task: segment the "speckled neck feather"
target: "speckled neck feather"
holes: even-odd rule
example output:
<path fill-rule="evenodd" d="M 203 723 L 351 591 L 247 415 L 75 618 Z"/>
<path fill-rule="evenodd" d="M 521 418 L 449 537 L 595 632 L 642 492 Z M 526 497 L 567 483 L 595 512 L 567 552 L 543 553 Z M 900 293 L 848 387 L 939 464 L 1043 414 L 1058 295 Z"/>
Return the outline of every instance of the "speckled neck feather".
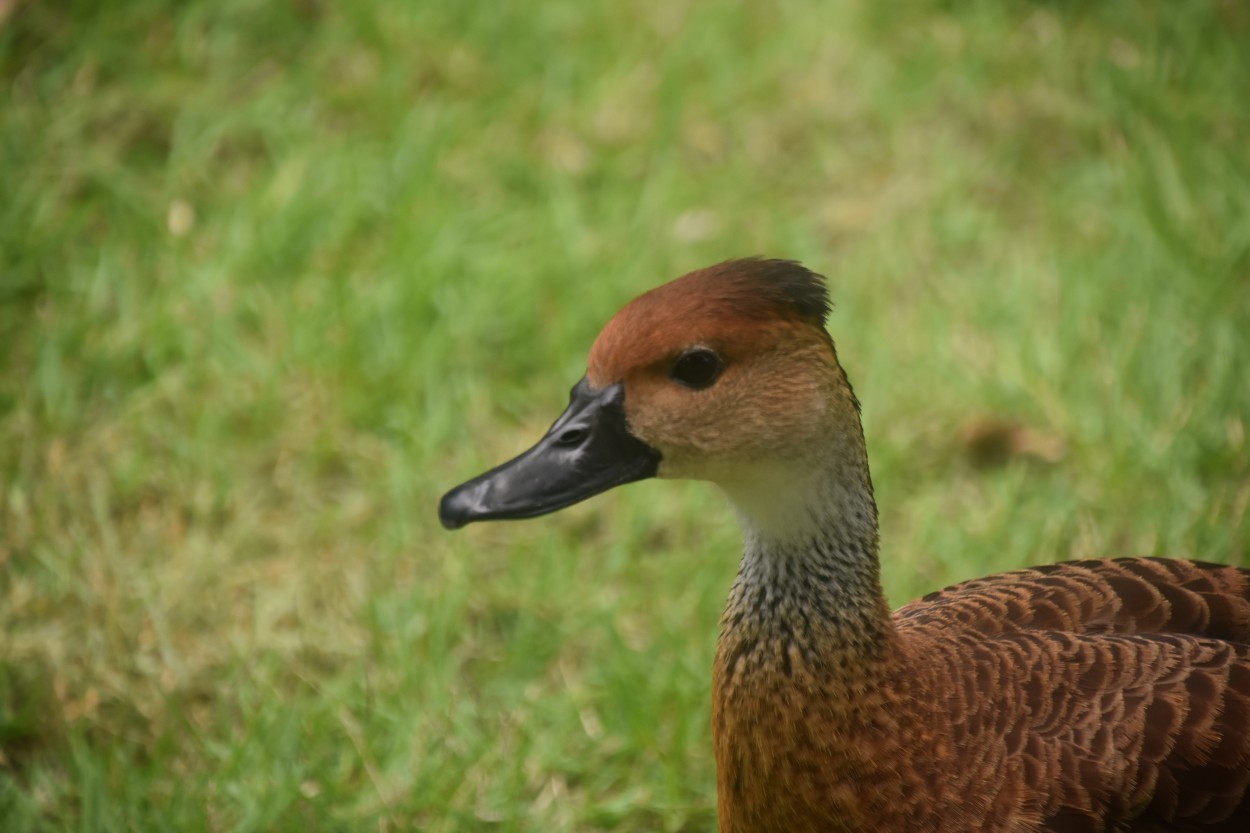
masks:
<path fill-rule="evenodd" d="M 804 816 L 855 818 L 850 805 L 841 808 L 836 791 L 820 795 L 820 806 L 805 809 L 798 794 L 779 799 L 774 789 L 759 790 L 761 784 L 797 783 L 795 771 L 814 770 L 830 783 L 861 778 L 878 765 L 865 753 L 879 751 L 878 744 L 832 743 L 871 731 L 881 694 L 899 668 L 897 635 L 879 581 L 877 516 L 861 435 L 838 455 L 792 462 L 808 469 L 788 479 L 789 487 L 771 484 L 756 493 L 727 488 L 744 529 L 745 549 L 723 618 L 715 668 L 713 724 L 716 736 L 722 830 L 802 830 Z"/>
<path fill-rule="evenodd" d="M 830 637 L 857 662 L 884 658 L 892 648 L 894 630 L 881 588 L 877 552 L 877 518 L 870 487 L 848 495 L 835 472 L 791 500 L 804 501 L 790 517 L 791 525 L 783 534 L 757 526 L 745 509 L 738 508 L 744 531 L 745 548 L 723 620 L 723 647 L 729 650 L 723 667 L 729 681 L 741 665 L 756 663 L 774 664 L 789 677 L 794 658 L 814 668 L 829 664 Z"/>

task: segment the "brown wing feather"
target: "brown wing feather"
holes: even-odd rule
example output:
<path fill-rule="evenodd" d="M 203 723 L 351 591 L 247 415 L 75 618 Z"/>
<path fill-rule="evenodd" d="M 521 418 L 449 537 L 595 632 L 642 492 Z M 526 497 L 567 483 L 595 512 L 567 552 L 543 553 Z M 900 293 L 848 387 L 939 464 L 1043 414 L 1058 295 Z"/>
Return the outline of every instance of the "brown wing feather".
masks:
<path fill-rule="evenodd" d="M 1124 558 L 1060 563 L 1004 573 L 961 583 L 931 594 L 896 611 L 895 617 L 900 626 L 950 628 L 953 624 L 988 635 L 1007 633 L 1026 628 L 1081 633 L 1173 633 L 1250 643 L 1250 570 L 1223 565 L 1163 558 Z"/>
<path fill-rule="evenodd" d="M 1052 831 L 1250 831 L 1250 571 L 1225 566 L 1159 559 L 1122 559 L 1110 561 L 1078 562 L 1009 573 L 956 585 L 898 611 L 898 626 L 933 672 L 922 695 L 944 703 L 952 742 L 957 750 L 978 750 L 975 760 L 964 760 L 952 782 L 955 792 L 990 789 L 1007 814 L 1029 829 Z"/>

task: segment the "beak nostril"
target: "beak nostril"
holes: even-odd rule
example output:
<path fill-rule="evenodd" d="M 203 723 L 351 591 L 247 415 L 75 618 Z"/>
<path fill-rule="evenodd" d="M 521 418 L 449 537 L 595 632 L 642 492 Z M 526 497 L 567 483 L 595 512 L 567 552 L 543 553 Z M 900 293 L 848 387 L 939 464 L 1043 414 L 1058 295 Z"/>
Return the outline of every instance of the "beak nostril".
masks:
<path fill-rule="evenodd" d="M 568 446 L 580 444 L 587 436 L 587 429 L 583 428 L 571 428 L 562 432 L 557 439 L 557 444 L 564 446 Z"/>

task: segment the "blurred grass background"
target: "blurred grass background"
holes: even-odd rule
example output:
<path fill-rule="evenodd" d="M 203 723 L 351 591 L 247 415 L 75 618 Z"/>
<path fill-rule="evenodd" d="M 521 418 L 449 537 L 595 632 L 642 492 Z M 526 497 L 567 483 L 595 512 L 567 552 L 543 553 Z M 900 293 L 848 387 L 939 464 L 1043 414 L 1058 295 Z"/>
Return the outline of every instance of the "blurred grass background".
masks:
<path fill-rule="evenodd" d="M 738 534 L 719 496 L 701 484 L 641 483 L 544 520 L 443 533 L 434 516 L 440 492 L 525 447 L 558 413 L 600 325 L 632 295 L 692 268 L 748 253 L 797 258 L 829 276 L 837 305 L 830 326 L 861 399 L 882 512 L 884 573 L 892 602 L 987 571 L 1082 556 L 1156 553 L 1250 562 L 1250 372 L 1250 6 L 1241 2 L 784 1 L 734 4 L 655 0 L 624 4 L 207 0 L 49 3 L 3 0 L 0 12 L 0 812 L 4 831 L 288 830 L 711 831 L 716 827 L 707 695 L 717 615 L 736 566 Z"/>

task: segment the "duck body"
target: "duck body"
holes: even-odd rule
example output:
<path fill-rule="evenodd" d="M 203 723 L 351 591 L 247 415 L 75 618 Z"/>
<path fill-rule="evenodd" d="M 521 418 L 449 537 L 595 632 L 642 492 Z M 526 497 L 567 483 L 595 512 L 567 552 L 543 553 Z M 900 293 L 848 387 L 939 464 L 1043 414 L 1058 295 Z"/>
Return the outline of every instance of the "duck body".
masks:
<path fill-rule="evenodd" d="M 726 613 L 716 664 L 714 708 L 721 828 L 725 831 L 1240 831 L 1249 829 L 1250 709 L 1250 575 L 1237 568 L 1166 559 L 1118 559 L 1063 564 L 993 576 L 948 589 L 898 610 L 881 638 L 848 637 L 844 624 L 814 625 L 809 616 L 748 625 L 738 619 L 734 596 Z"/>
<path fill-rule="evenodd" d="M 695 272 L 637 298 L 610 321 L 592 347 L 586 377 L 574 388 L 569 407 L 535 448 L 448 493 L 439 507 L 444 525 L 544 514 L 624 483 L 654 477 L 709 479 L 724 490 L 744 530 L 745 550 L 724 612 L 713 673 L 713 715 L 720 827 L 723 833 L 1041 832 L 1250 831 L 1250 570 L 1212 564 L 1152 558 L 1072 562 L 966 581 L 890 613 L 880 584 L 877 515 L 857 401 L 823 325 L 829 304 L 822 279 L 793 262 L 747 259 Z"/>

